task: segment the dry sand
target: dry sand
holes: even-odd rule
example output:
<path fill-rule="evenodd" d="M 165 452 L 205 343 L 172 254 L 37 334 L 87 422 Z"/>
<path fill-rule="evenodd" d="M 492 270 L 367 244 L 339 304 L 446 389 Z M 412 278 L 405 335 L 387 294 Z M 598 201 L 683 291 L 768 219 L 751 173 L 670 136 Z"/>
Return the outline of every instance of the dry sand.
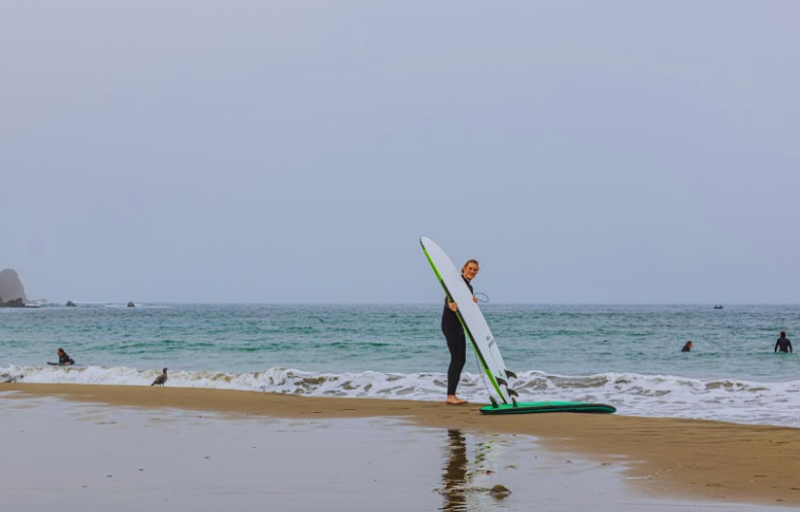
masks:
<path fill-rule="evenodd" d="M 432 402 L 339 398 L 318 398 L 251 392 L 201 389 L 39 384 L 7 384 L 0 387 L 0 391 L 17 391 L 26 396 L 56 396 L 68 400 L 147 408 L 173 408 L 227 413 L 233 415 L 261 415 L 282 418 L 315 418 L 399 417 L 426 427 L 440 427 L 477 432 L 534 435 L 549 449 L 581 453 L 596 459 L 612 461 L 619 455 L 630 460 L 628 476 L 637 477 L 636 486 L 646 492 L 657 491 L 663 496 L 708 499 L 724 501 L 800 506 L 800 429 L 766 426 L 743 425 L 709 421 L 635 417 L 616 415 L 539 414 L 496 417 L 480 415 L 477 405 L 451 406 Z"/>

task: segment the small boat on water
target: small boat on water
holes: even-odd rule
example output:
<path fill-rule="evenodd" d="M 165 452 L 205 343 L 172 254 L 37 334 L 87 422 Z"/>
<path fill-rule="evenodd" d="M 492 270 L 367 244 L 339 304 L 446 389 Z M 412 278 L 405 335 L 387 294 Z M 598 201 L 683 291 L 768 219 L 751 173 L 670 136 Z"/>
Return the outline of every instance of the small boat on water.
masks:
<path fill-rule="evenodd" d="M 713 309 L 718 310 L 724 309 L 723 308 L 723 306 L 721 305 L 715 305 Z"/>

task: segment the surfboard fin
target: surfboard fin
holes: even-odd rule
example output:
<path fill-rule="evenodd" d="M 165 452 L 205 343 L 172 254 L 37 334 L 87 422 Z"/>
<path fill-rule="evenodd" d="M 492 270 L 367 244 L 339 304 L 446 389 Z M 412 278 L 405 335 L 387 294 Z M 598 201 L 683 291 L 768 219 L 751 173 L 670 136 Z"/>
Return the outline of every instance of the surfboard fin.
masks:
<path fill-rule="evenodd" d="M 509 370 L 506 369 L 505 371 L 506 375 L 509 379 L 512 378 L 517 378 L 517 375 L 513 372 Z"/>
<path fill-rule="evenodd" d="M 503 379 L 499 377 L 496 377 L 496 380 L 499 385 L 503 385 L 507 386 L 508 385 L 506 381 Z"/>
<path fill-rule="evenodd" d="M 492 405 L 492 408 L 498 408 L 498 404 L 496 400 L 493 396 L 490 396 L 490 400 Z"/>
<path fill-rule="evenodd" d="M 516 399 L 513 397 L 512 396 L 512 401 L 513 407 L 517 407 L 518 406 L 517 403 Z"/>
<path fill-rule="evenodd" d="M 518 393 L 514 390 L 508 387 L 506 388 L 509 395 L 509 396 L 514 397 L 518 397 Z"/>

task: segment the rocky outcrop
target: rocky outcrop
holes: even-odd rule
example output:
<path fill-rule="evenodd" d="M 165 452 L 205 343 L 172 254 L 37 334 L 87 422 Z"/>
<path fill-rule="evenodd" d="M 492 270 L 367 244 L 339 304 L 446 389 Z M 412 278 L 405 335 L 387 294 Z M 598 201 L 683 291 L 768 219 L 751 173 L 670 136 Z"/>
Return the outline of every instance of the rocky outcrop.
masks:
<path fill-rule="evenodd" d="M 67 301 L 66 306 L 67 307 L 77 307 L 75 303 L 71 301 Z"/>
<path fill-rule="evenodd" d="M 24 307 L 27 300 L 23 286 L 16 271 L 9 269 L 5 269 L 0 272 L 0 307 Z"/>
<path fill-rule="evenodd" d="M 134 308 L 135 306 L 136 305 L 132 302 L 129 302 L 127 305 L 128 308 Z"/>
<path fill-rule="evenodd" d="M 16 271 L 9 269 L 0 270 L 0 304 L 20 300 L 25 303 L 27 300 L 23 286 Z"/>

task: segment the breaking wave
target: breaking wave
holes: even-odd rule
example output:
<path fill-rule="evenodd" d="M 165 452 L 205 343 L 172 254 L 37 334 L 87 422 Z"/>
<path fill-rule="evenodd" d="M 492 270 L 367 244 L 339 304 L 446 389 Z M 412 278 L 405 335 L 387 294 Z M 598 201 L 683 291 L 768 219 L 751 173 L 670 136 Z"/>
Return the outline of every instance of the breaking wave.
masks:
<path fill-rule="evenodd" d="M 665 375 L 647 375 L 611 372 L 586 376 L 569 376 L 528 371 L 518 373 L 511 385 L 519 394 L 519 401 L 567 400 L 606 403 L 617 407 L 619 414 L 637 416 L 693 418 L 756 424 L 767 424 L 800 427 L 800 380 L 781 382 L 755 382 L 733 379 L 698 379 Z M 442 401 L 446 391 L 446 375 L 442 373 L 385 373 L 368 371 L 361 373 L 324 373 L 273 367 L 262 372 L 234 373 L 207 371 L 170 371 L 168 385 L 174 387 L 226 389 L 312 396 L 353 397 L 433 401 Z M 0 369 L 0 382 L 148 386 L 160 372 L 126 367 L 106 367 L 96 366 L 70 368 L 23 366 L 10 366 Z M 459 396 L 480 404 L 489 400 L 482 377 L 465 372 L 459 386 Z"/>

